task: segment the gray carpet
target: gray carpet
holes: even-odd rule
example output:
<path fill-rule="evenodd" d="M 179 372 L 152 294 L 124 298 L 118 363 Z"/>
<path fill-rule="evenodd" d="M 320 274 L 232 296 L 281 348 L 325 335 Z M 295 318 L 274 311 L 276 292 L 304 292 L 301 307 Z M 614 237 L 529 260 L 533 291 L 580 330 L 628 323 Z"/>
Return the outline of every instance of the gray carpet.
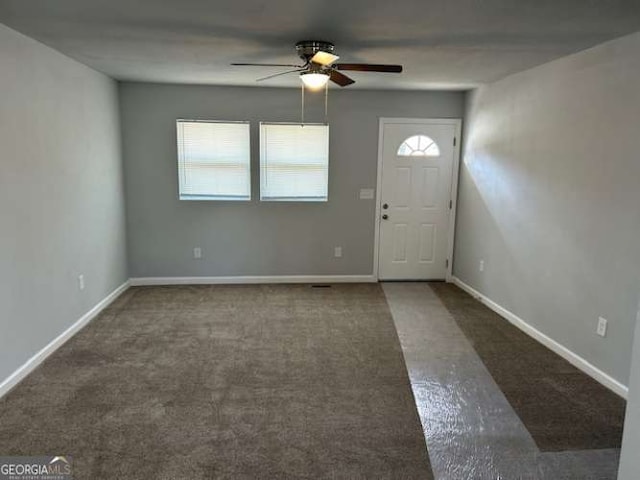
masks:
<path fill-rule="evenodd" d="M 424 428 L 433 472 L 436 479 L 566 480 L 616 480 L 619 460 L 619 448 L 603 449 L 552 451 L 541 452 L 527 428 L 507 399 L 474 348 L 470 339 L 459 327 L 451 313 L 433 291 L 446 286 L 438 283 L 392 283 L 382 284 L 399 336 L 418 408 Z M 545 416 L 546 407 L 541 405 L 538 416 L 541 426 L 548 424 L 552 432 L 557 416 Z M 471 316 L 475 316 L 470 308 L 461 309 Z M 558 402 L 557 397 L 550 400 L 556 406 Z"/>
<path fill-rule="evenodd" d="M 308 286 L 201 286 L 132 288 L 0 401 L 0 455 L 72 455 L 76 479 L 185 479 L 214 478 L 244 479 L 325 478 L 428 479 L 432 476 L 423 435 L 397 335 L 379 284 L 312 288 Z"/>
<path fill-rule="evenodd" d="M 431 282 L 430 286 L 438 296 L 473 347 L 511 405 L 527 428 L 540 450 L 550 452 L 574 450 L 613 449 L 621 447 L 626 401 L 618 396 L 553 352 L 527 335 L 503 318 L 453 284 Z"/>

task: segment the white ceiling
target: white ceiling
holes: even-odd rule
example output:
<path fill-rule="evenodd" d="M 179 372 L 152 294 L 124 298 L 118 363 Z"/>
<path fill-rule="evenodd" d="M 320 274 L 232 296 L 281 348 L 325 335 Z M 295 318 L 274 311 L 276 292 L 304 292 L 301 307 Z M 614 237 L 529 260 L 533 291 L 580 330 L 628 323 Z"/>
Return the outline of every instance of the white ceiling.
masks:
<path fill-rule="evenodd" d="M 398 63 L 405 66 L 404 74 L 353 73 L 356 84 L 351 87 L 396 89 L 469 88 L 592 46 L 607 40 L 640 30 L 640 0 L 232 0 L 0 0 L 0 22 L 38 40 L 94 68 L 120 80 L 229 85 L 256 85 L 255 78 L 279 72 L 278 68 L 232 67 L 231 62 L 298 63 L 293 44 L 298 40 L 315 39 L 332 41 L 343 62 Z M 257 84 L 263 86 L 297 86 L 299 81 L 294 74 Z"/>

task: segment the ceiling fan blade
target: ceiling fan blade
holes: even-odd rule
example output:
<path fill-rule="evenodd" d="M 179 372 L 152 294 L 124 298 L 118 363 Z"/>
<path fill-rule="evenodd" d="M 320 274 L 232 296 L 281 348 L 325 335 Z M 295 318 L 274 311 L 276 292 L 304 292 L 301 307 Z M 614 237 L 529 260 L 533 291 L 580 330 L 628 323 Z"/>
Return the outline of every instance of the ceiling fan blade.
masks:
<path fill-rule="evenodd" d="M 229 65 L 236 66 L 250 66 L 271 67 L 291 67 L 300 68 L 304 67 L 302 65 L 286 64 L 280 64 L 258 63 L 232 63 Z"/>
<path fill-rule="evenodd" d="M 296 69 L 278 73 L 257 79 L 256 82 L 258 82 L 266 80 L 283 75 L 296 72 L 304 71 L 304 69 L 302 68 L 296 68 Z"/>
<path fill-rule="evenodd" d="M 355 81 L 347 76 L 335 70 L 331 70 L 330 75 L 330 80 L 342 87 L 344 87 L 352 84 L 356 82 Z"/>
<path fill-rule="evenodd" d="M 339 56 L 326 52 L 322 51 L 318 51 L 310 60 L 312 62 L 324 66 L 328 66 L 332 64 L 339 59 Z"/>
<path fill-rule="evenodd" d="M 374 72 L 393 73 L 401 73 L 403 69 L 402 65 L 373 64 L 344 63 L 334 65 L 334 69 L 335 68 L 339 70 L 352 71 Z"/>

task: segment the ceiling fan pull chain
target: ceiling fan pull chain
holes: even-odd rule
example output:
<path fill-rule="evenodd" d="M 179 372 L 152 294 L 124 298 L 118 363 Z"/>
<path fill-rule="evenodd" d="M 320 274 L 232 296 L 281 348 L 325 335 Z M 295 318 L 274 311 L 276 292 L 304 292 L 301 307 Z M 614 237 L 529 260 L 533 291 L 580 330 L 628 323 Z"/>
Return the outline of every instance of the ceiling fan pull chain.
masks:
<path fill-rule="evenodd" d="M 325 85 L 325 109 L 325 124 L 328 125 L 328 81 Z"/>
<path fill-rule="evenodd" d="M 301 125 L 304 126 L 304 93 L 305 87 L 304 89 L 304 84 L 302 84 L 301 89 Z"/>

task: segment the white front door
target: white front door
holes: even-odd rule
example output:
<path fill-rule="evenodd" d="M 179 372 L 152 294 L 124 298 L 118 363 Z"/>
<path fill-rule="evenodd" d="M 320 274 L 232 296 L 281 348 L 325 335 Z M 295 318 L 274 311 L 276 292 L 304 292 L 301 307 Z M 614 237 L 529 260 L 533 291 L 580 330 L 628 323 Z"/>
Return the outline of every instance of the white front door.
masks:
<path fill-rule="evenodd" d="M 449 220 L 452 202 L 452 179 L 454 160 L 456 125 L 451 123 L 395 123 L 391 120 L 385 120 L 382 129 L 382 160 L 380 201 L 379 244 L 379 279 L 384 280 L 441 280 L 446 278 L 448 259 Z"/>

